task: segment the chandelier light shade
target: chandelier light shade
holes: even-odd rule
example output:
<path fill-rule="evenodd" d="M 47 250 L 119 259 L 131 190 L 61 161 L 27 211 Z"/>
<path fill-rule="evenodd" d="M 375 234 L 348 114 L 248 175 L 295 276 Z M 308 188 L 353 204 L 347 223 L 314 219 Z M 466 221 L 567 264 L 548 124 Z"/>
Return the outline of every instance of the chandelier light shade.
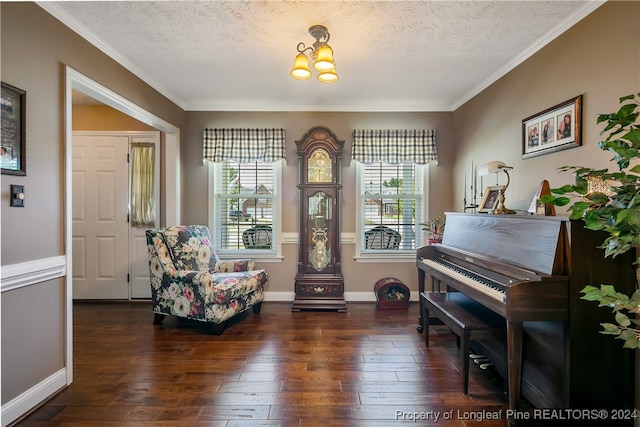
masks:
<path fill-rule="evenodd" d="M 318 80 L 324 83 L 332 83 L 336 82 L 339 78 L 335 71 L 326 71 L 321 73 L 317 76 Z"/>
<path fill-rule="evenodd" d="M 507 181 L 504 187 L 500 189 L 496 206 L 488 214 L 514 214 L 517 213 L 513 210 L 506 208 L 504 204 L 506 190 L 510 183 L 510 177 L 508 171 L 514 167 L 508 166 L 504 163 L 500 161 L 492 161 L 482 166 L 478 171 L 478 175 L 488 175 L 494 173 L 504 172 L 507 177 Z"/>
<path fill-rule="evenodd" d="M 321 45 L 317 52 L 316 59 L 314 63 L 313 68 L 317 71 L 322 72 L 335 70 L 336 66 L 333 60 L 333 50 L 329 45 L 325 44 Z"/>
<path fill-rule="evenodd" d="M 335 83 L 339 78 L 336 72 L 336 66 L 333 57 L 333 50 L 328 43 L 330 35 L 326 27 L 321 25 L 315 25 L 309 28 L 309 33 L 315 40 L 312 46 L 307 46 L 302 42 L 298 44 L 297 49 L 298 53 L 295 59 L 293 68 L 289 74 L 294 78 L 300 80 L 308 80 L 311 76 L 311 71 L 309 65 L 309 60 L 307 53 L 308 51 L 313 61 L 313 69 L 318 72 L 318 80 L 324 83 Z"/>
<path fill-rule="evenodd" d="M 306 80 L 310 78 L 312 74 L 309 67 L 309 62 L 307 56 L 303 53 L 299 53 L 295 59 L 294 66 L 291 72 L 291 76 L 297 79 L 302 80 Z"/>

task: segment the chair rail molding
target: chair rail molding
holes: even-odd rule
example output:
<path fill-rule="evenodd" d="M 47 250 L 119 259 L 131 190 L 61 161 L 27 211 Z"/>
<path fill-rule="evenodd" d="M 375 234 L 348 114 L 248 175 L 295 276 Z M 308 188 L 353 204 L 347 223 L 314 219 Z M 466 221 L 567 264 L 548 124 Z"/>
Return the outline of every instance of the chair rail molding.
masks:
<path fill-rule="evenodd" d="M 4 265 L 0 267 L 0 289 L 2 293 L 24 287 L 66 276 L 67 264 L 67 260 L 66 256 L 57 256 L 48 258 L 39 259 L 16 264 Z"/>
<path fill-rule="evenodd" d="M 283 244 L 299 244 L 299 232 L 282 232 L 282 238 Z M 340 243 L 343 245 L 352 244 L 356 243 L 356 232 L 340 232 Z"/>

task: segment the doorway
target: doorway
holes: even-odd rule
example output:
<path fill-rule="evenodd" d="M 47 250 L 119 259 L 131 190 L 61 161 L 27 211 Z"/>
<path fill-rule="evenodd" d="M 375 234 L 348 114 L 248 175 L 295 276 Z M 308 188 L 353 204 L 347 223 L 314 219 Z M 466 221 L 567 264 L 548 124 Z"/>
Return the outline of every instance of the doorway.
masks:
<path fill-rule="evenodd" d="M 137 298 L 151 298 L 145 229 L 158 226 L 159 199 L 158 170 L 159 163 L 158 149 L 160 138 L 159 132 L 143 131 L 131 132 L 73 131 L 73 184 L 73 247 L 75 255 L 73 259 L 74 299 L 112 299 L 123 300 Z M 138 169 L 133 165 L 134 156 L 132 151 L 146 145 L 152 155 L 153 171 L 150 176 L 153 190 L 148 196 L 153 206 L 144 225 L 134 224 L 136 215 L 131 199 L 133 178 L 132 174 Z"/>
<path fill-rule="evenodd" d="M 163 161 L 160 166 L 161 199 L 160 214 L 160 224 L 180 224 L 181 197 L 180 192 L 180 129 L 129 101 L 71 68 L 67 66 L 65 70 L 65 87 L 64 91 L 65 113 L 64 123 L 65 153 L 65 193 L 66 197 L 64 209 L 66 270 L 65 277 L 65 364 L 66 384 L 70 385 L 73 381 L 73 274 L 72 269 L 74 252 L 73 247 L 73 203 L 72 188 L 73 184 L 72 171 L 72 90 L 75 89 L 101 102 L 162 132 L 163 138 L 160 145 L 161 155 Z"/>

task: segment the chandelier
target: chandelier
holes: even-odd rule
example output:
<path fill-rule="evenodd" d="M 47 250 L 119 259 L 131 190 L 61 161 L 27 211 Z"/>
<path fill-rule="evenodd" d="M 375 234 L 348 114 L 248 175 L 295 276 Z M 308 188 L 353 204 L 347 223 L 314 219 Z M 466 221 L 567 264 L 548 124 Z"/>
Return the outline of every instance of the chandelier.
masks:
<path fill-rule="evenodd" d="M 297 45 L 297 49 L 298 53 L 295 59 L 294 66 L 290 73 L 293 78 L 300 80 L 305 80 L 310 78 L 312 74 L 310 70 L 308 58 L 306 52 L 309 51 L 313 62 L 313 68 L 319 73 L 317 79 L 324 83 L 332 83 L 338 81 L 338 76 L 336 73 L 336 66 L 333 57 L 333 50 L 328 44 L 330 35 L 326 27 L 321 25 L 315 25 L 309 28 L 309 34 L 316 40 L 312 46 L 307 46 L 302 42 Z"/>

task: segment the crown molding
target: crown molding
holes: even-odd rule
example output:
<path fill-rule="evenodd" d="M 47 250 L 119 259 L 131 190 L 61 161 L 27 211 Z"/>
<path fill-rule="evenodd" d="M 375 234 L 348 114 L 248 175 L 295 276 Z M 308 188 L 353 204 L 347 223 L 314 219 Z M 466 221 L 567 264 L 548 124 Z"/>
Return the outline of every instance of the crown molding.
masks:
<path fill-rule="evenodd" d="M 585 4 L 577 9 L 564 20 L 537 40 L 525 50 L 502 67 L 490 75 L 466 94 L 454 103 L 451 107 L 453 112 L 508 73 L 558 37 L 601 6 L 606 3 L 607 0 L 586 1 Z"/>
<path fill-rule="evenodd" d="M 54 2 L 44 1 L 37 1 L 36 4 L 61 22 L 66 26 L 86 40 L 95 47 L 142 80 L 147 84 L 154 89 L 184 110 L 186 110 L 187 104 L 181 99 L 140 69 L 110 45 L 103 40 L 88 28 L 80 23 Z"/>

